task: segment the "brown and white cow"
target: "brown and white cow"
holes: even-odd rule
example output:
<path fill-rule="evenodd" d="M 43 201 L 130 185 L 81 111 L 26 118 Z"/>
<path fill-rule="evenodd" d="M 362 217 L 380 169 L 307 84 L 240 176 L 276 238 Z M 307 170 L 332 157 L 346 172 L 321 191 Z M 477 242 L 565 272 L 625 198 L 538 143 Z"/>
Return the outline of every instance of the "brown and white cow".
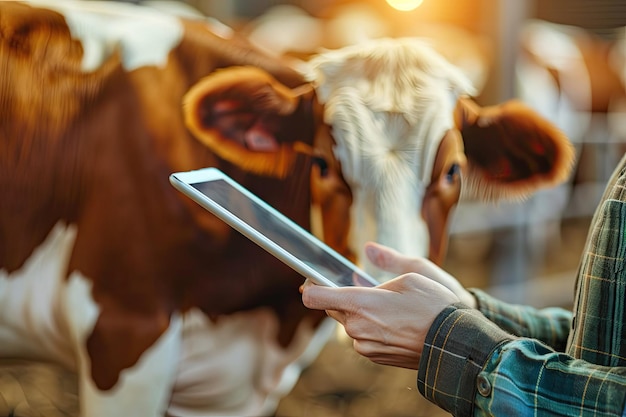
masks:
<path fill-rule="evenodd" d="M 0 356 L 57 362 L 78 372 L 82 416 L 121 416 L 261 415 L 269 412 L 297 375 L 300 357 L 310 345 L 322 316 L 303 308 L 298 290 L 302 278 L 172 188 L 167 179 L 171 172 L 216 165 L 304 227 L 311 228 L 312 206 L 319 208 L 320 236 L 342 253 L 358 260 L 365 240 L 377 240 L 414 255 L 427 255 L 439 262 L 444 254 L 447 217 L 460 195 L 461 178 L 483 197 L 517 196 L 560 181 L 567 175 L 572 151 L 565 137 L 517 102 L 483 110 L 465 96 L 472 88 L 456 69 L 416 40 L 388 40 L 320 55 L 299 71 L 258 52 L 226 28 L 209 20 L 187 20 L 136 6 L 102 2 L 0 2 Z"/>

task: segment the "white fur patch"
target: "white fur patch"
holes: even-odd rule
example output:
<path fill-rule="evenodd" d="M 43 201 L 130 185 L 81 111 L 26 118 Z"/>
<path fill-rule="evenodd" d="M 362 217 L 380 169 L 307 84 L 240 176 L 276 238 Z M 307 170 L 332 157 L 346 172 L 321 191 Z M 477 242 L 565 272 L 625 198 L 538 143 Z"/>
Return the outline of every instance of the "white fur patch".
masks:
<path fill-rule="evenodd" d="M 73 37 L 81 41 L 84 51 L 82 69 L 87 72 L 97 70 L 115 50 L 121 50 L 123 67 L 129 71 L 144 66 L 165 66 L 169 53 L 179 44 L 183 36 L 183 26 L 177 17 L 152 8 L 140 7 L 125 3 L 100 1 L 48 0 L 30 0 L 35 5 L 41 5 L 58 12 L 64 15 Z"/>
<path fill-rule="evenodd" d="M 11 356 L 24 358 L 56 361 L 71 369 L 75 367 L 75 359 L 65 320 L 64 309 L 65 293 L 68 289 L 65 279 L 67 264 L 73 248 L 77 228 L 59 223 L 55 226 L 41 245 L 35 249 L 22 268 L 9 274 L 6 270 L 0 270 L 0 354 L 5 357 Z"/>

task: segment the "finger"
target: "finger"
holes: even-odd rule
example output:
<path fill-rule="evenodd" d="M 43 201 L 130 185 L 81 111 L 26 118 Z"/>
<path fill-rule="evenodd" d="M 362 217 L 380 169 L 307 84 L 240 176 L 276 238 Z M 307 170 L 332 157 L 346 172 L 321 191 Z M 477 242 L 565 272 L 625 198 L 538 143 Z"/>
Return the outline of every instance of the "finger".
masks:
<path fill-rule="evenodd" d="M 356 339 L 353 342 L 354 349 L 360 354 L 369 358 L 373 358 L 376 357 L 381 358 L 385 356 L 395 356 L 399 358 L 417 358 L 419 355 L 417 348 L 408 348 L 406 347 L 393 345 L 376 340 Z"/>
<path fill-rule="evenodd" d="M 368 242 L 365 247 L 365 251 L 368 258 L 375 266 L 383 270 L 394 273 L 405 273 L 414 271 L 418 266 L 416 260 L 412 258 L 403 255 L 397 251 L 389 247 L 373 242 Z"/>
<path fill-rule="evenodd" d="M 372 287 L 377 285 L 376 281 L 372 282 L 375 279 L 372 279 L 372 281 L 368 280 L 365 278 L 360 274 L 355 272 L 352 276 L 352 282 L 354 286 L 361 287 Z"/>
<path fill-rule="evenodd" d="M 361 355 L 376 363 L 383 365 L 399 367 L 411 369 L 418 369 L 420 357 L 420 353 L 414 350 L 404 348 L 385 345 L 375 341 L 368 341 L 354 340 L 353 343 L 354 350 Z"/>
<path fill-rule="evenodd" d="M 307 278 L 299 288 L 299 292 L 302 293 L 305 287 L 313 285 L 317 285 L 312 282 L 312 281 Z"/>

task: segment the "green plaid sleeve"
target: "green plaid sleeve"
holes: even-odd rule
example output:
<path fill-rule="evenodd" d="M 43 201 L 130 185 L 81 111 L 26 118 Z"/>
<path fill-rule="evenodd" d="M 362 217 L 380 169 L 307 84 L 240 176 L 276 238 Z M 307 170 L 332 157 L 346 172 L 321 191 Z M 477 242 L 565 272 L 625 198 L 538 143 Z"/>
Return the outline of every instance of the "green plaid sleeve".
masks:
<path fill-rule="evenodd" d="M 626 172 L 621 171 L 615 180 L 614 185 L 608 188 L 604 200 L 595 215 L 578 276 L 577 290 L 575 299 L 573 329 L 571 333 L 567 352 L 571 355 L 591 362 L 609 366 L 626 366 L 626 181 Z"/>
<path fill-rule="evenodd" d="M 428 334 L 418 372 L 417 384 L 422 395 L 457 417 L 474 416 L 579 416 L 626 417 L 626 367 L 606 367 L 592 364 L 555 351 L 543 343 L 533 339 L 516 337 L 502 330 L 479 312 L 460 305 L 453 305 L 445 309 L 436 319 Z"/>
<path fill-rule="evenodd" d="M 561 308 L 553 308 L 537 309 L 529 306 L 513 305 L 506 303 L 494 298 L 483 291 L 478 289 L 470 289 L 471 293 L 476 297 L 478 308 L 487 318 L 504 330 L 517 336 L 533 338 L 543 342 L 558 351 L 565 351 L 572 321 L 572 312 Z"/>

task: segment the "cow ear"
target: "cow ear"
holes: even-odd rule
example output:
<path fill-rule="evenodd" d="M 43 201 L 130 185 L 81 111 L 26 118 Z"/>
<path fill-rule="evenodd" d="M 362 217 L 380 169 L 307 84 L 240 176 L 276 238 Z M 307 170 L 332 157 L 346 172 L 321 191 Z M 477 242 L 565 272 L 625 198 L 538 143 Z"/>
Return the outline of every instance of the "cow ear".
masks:
<path fill-rule="evenodd" d="M 573 145 L 561 131 L 529 107 L 516 100 L 509 101 L 497 106 L 482 108 L 469 98 L 461 97 L 457 103 L 455 118 L 456 124 L 462 135 L 468 162 L 468 168 L 464 184 L 464 195 L 491 200 L 506 198 L 523 198 L 539 188 L 555 186 L 568 178 L 574 165 L 575 155 Z"/>
<path fill-rule="evenodd" d="M 303 100 L 313 96 L 313 86 L 306 84 L 297 88 L 291 89 L 280 83 L 263 70 L 252 67 L 230 67 L 215 72 L 201 80 L 190 89 L 183 99 L 183 108 L 186 125 L 195 137 L 220 157 L 248 171 L 261 175 L 283 178 L 287 176 L 292 168 L 298 152 L 311 153 L 310 148 L 307 144 L 311 143 L 314 134 L 311 107 L 301 105 Z"/>

